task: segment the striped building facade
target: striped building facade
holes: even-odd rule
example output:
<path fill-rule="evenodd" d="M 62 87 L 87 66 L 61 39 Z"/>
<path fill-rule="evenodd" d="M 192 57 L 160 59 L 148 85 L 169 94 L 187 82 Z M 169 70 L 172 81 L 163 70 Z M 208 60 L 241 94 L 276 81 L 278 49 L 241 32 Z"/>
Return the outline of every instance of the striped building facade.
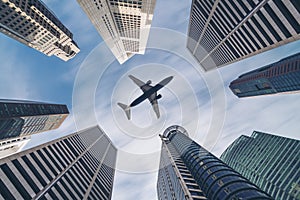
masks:
<path fill-rule="evenodd" d="M 93 127 L 62 138 L 54 140 L 36 147 L 5 158 L 0 160 L 0 199 L 104 199 L 111 199 L 117 150 L 113 145 L 110 140 L 99 127 Z"/>
<path fill-rule="evenodd" d="M 250 137 L 242 135 L 237 139 L 225 150 L 221 156 L 221 160 L 223 161 L 238 172 L 276 199 L 292 200 L 296 200 L 300 199 L 300 141 L 293 139 L 277 136 L 261 132 L 254 131 Z"/>
<path fill-rule="evenodd" d="M 206 71 L 229 64 L 248 57 L 271 49 L 296 40 L 300 39 L 300 4 L 299 0 L 218 0 L 214 1 L 206 0 L 193 0 L 191 10 L 188 34 L 187 48 L 193 55 L 203 68 Z"/>
<path fill-rule="evenodd" d="M 135 1 L 127 0 L 96 0 L 92 1 L 88 0 L 76 0 L 89 18 L 106 44 L 119 62 L 121 65 L 135 54 L 144 54 L 146 47 L 151 25 L 155 6 L 156 0 L 133 0 Z"/>
<path fill-rule="evenodd" d="M 296 53 L 277 62 L 257 69 L 244 74 L 240 76 L 235 80 L 230 83 L 230 88 L 234 94 L 240 98 L 253 96 L 274 94 L 283 93 L 294 93 L 300 91 L 300 53 Z"/>
<path fill-rule="evenodd" d="M 271 197 L 245 178 L 195 142 L 189 138 L 186 130 L 179 126 L 171 126 L 162 134 L 162 145 L 160 167 L 158 175 L 157 190 L 158 200 L 185 199 L 193 200 L 208 199 L 261 199 L 272 199 Z"/>

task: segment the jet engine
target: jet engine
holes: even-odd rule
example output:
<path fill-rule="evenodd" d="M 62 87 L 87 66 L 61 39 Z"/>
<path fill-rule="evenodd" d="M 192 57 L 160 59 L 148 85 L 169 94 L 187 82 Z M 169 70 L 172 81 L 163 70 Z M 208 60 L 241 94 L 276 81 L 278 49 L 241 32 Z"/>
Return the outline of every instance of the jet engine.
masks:
<path fill-rule="evenodd" d="M 145 83 L 148 85 L 149 85 L 153 82 L 150 80 L 149 80 Z"/>
<path fill-rule="evenodd" d="M 162 95 L 160 94 L 156 96 L 156 99 L 158 99 L 162 98 Z"/>

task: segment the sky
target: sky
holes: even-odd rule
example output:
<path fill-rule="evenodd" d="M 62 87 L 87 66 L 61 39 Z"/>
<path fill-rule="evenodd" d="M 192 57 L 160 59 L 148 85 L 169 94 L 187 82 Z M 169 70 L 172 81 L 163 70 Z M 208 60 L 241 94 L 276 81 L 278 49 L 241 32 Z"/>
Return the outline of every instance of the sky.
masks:
<path fill-rule="evenodd" d="M 300 119 L 300 93 L 264 96 L 249 98 L 239 99 L 229 90 L 228 85 L 241 74 L 274 62 L 300 51 L 300 40 L 209 72 L 203 72 L 201 68 L 186 50 L 186 37 L 190 12 L 191 0 L 186 1 L 176 0 L 157 0 L 156 6 L 149 38 L 145 55 L 136 55 L 122 65 L 116 61 L 101 38 L 75 0 L 46 0 L 47 5 L 73 34 L 74 39 L 82 51 L 67 63 L 55 57 L 48 57 L 39 52 L 11 39 L 0 33 L 0 58 L 1 62 L 0 85 L 0 98 L 15 99 L 27 99 L 55 103 L 66 104 L 70 111 L 70 115 L 59 129 L 34 135 L 25 148 L 29 148 L 93 125 L 98 124 L 107 134 L 118 148 L 118 156 L 116 173 L 112 198 L 117 200 L 138 199 L 156 199 L 156 188 L 157 174 L 161 143 L 158 134 L 162 134 L 167 127 L 176 124 L 183 126 L 189 133 L 190 137 L 217 156 L 221 155 L 228 145 L 241 135 L 250 135 L 255 130 L 292 138 L 299 139 Z M 164 88 L 160 92 L 162 99 L 158 100 L 161 113 L 161 119 L 157 120 L 150 104 L 146 101 L 131 110 L 132 120 L 128 121 L 122 110 L 117 105 L 117 101 L 128 104 L 142 93 L 138 87 L 128 78 L 129 73 L 144 81 L 151 80 L 154 85 L 166 77 L 171 75 L 175 78 Z"/>

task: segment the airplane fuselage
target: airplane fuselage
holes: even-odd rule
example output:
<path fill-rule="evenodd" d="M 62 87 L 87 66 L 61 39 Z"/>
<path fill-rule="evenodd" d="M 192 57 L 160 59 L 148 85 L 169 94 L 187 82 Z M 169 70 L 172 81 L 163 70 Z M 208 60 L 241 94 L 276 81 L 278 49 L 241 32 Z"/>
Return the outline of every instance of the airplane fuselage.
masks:
<path fill-rule="evenodd" d="M 117 104 L 119 107 L 123 109 L 129 121 L 131 117 L 131 113 L 130 108 L 135 106 L 147 99 L 149 100 L 155 113 L 157 117 L 157 120 L 160 116 L 160 114 L 158 104 L 158 99 L 162 98 L 162 95 L 157 95 L 157 91 L 159 90 L 168 84 L 173 78 L 173 76 L 168 77 L 164 79 L 154 86 L 150 86 L 151 82 L 150 80 L 145 83 L 137 78 L 129 74 L 129 78 L 137 85 L 138 85 L 143 92 L 143 94 L 137 98 L 129 105 L 124 104 L 119 102 Z"/>
<path fill-rule="evenodd" d="M 147 91 L 145 92 L 131 103 L 129 106 L 129 107 L 133 107 L 139 104 L 150 97 L 151 95 L 155 93 L 162 88 L 168 83 L 172 80 L 173 77 L 170 77 L 166 78 L 158 84 L 153 87 Z M 149 84 L 148 84 L 149 86 L 151 85 Z"/>
<path fill-rule="evenodd" d="M 150 97 L 150 96 L 159 90 L 159 89 L 156 88 L 156 86 L 152 88 L 147 91 L 140 96 L 132 102 L 132 103 L 128 106 L 133 107 L 139 104 Z"/>

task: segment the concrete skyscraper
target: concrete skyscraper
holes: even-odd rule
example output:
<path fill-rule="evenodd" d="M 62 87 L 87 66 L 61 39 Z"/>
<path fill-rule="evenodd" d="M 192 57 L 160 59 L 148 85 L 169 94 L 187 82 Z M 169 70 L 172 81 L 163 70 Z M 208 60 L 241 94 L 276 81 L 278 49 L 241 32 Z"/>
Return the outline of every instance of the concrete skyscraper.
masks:
<path fill-rule="evenodd" d="M 248 57 L 271 49 L 290 42 L 300 39 L 300 5 L 298 0 L 228 0 L 218 0 L 214 1 L 206 0 L 193 0 L 191 10 L 188 35 L 187 47 L 203 68 L 206 71 L 229 64 Z"/>
<path fill-rule="evenodd" d="M 291 56 L 285 58 L 277 62 L 257 69 L 244 74 L 240 76 L 236 80 L 232 81 L 229 87 L 236 96 L 241 97 L 247 97 L 252 96 L 272 94 L 288 92 L 299 92 L 300 88 L 300 52 Z"/>
<path fill-rule="evenodd" d="M 7 138 L 9 139 L 0 140 L 0 159 L 4 157 L 8 156 L 17 152 L 21 151 L 24 146 L 30 141 L 31 136 L 22 136 L 24 137 Z"/>
<path fill-rule="evenodd" d="M 40 102 L 21 100 L 14 100 L 0 99 L 0 158 L 6 155 L 6 156 L 19 150 L 24 145 L 23 143 L 28 141 L 31 135 L 37 133 L 54 129 L 58 128 L 63 122 L 69 113 L 66 105 L 44 103 Z"/>
<path fill-rule="evenodd" d="M 97 199 L 102 200 L 111 199 L 113 182 L 115 171 L 116 156 L 117 150 L 112 144 L 110 140 L 99 127 L 93 127 L 59 139 L 54 140 L 33 148 L 13 155 L 0 160 L 0 199 Z"/>
<path fill-rule="evenodd" d="M 157 186 L 158 198 L 159 200 L 172 199 L 210 199 L 212 200 L 217 199 L 221 200 L 226 199 L 272 199 L 271 197 L 260 189 L 209 152 L 189 138 L 186 130 L 179 126 L 171 126 L 162 134 L 162 145 L 160 165 Z"/>
<path fill-rule="evenodd" d="M 54 55 L 63 60 L 66 61 L 72 58 L 80 51 L 77 45 L 73 40 L 73 35 L 47 7 L 41 0 L 0 0 L 0 31 L 10 37 L 49 56 Z"/>
<path fill-rule="evenodd" d="M 119 63 L 123 63 L 135 54 L 144 54 L 146 47 L 150 29 L 154 11 L 156 0 L 137 0 L 133 1 L 129 0 L 109 0 L 105 1 L 101 0 L 96 0 L 92 1 L 88 0 L 77 0 L 80 5 L 91 21 L 96 29 L 119 62 Z"/>
<path fill-rule="evenodd" d="M 261 188 L 263 190 L 275 198 L 275 199 L 294 200 L 300 199 L 300 141 L 292 139 L 254 131 L 250 137 L 242 135 L 237 139 L 225 150 L 221 156 L 221 159 L 231 167 Z"/>

